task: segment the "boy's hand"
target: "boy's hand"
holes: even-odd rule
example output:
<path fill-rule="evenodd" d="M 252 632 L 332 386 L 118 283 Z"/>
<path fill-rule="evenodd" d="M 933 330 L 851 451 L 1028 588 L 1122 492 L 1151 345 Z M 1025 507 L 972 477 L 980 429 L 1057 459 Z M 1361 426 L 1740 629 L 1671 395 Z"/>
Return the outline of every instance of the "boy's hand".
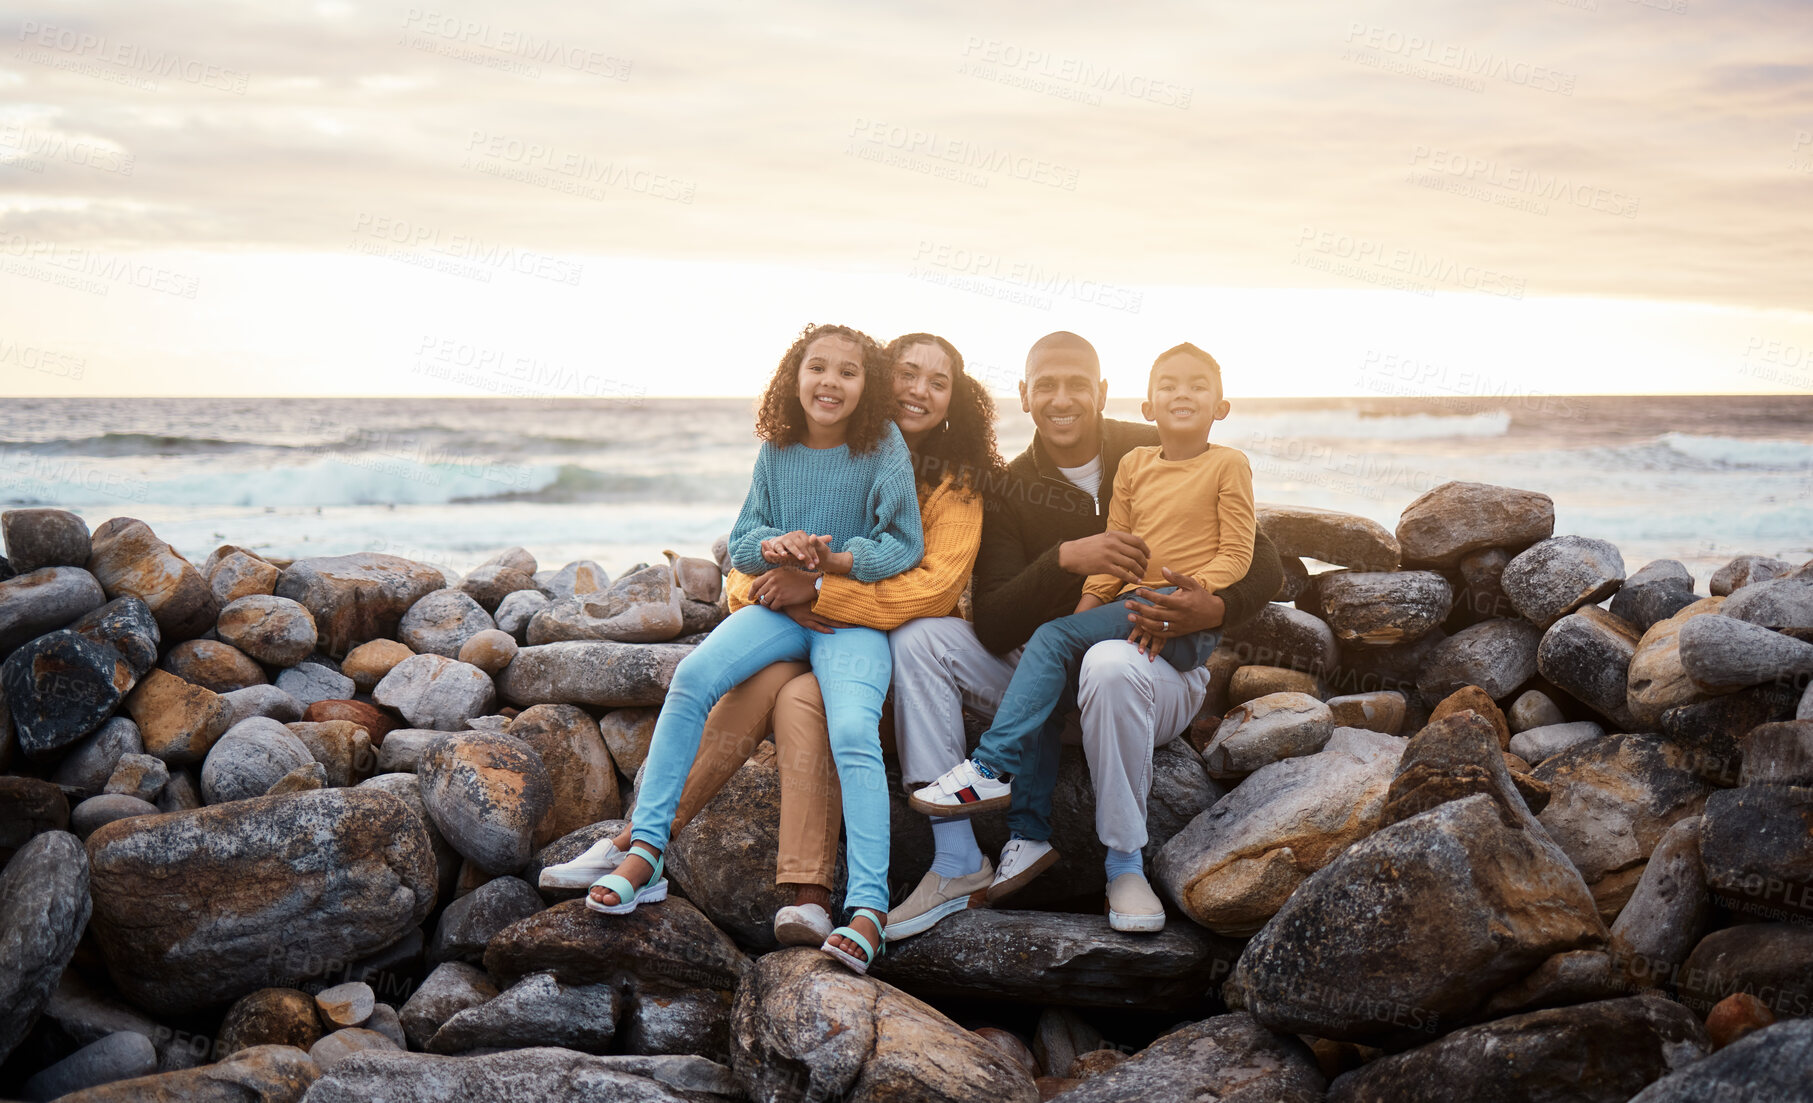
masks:
<path fill-rule="evenodd" d="M 1128 638 L 1150 662 L 1156 660 L 1168 640 L 1157 637 L 1141 628 L 1135 628 Z"/>
<path fill-rule="evenodd" d="M 1133 592 L 1153 604 L 1130 601 L 1124 603 L 1129 611 L 1129 621 L 1135 628 L 1162 639 L 1220 627 L 1225 616 L 1225 605 L 1221 598 L 1203 588 L 1194 578 L 1163 568 L 1163 577 L 1177 589 L 1168 595 L 1143 587 Z"/>
<path fill-rule="evenodd" d="M 1089 611 L 1104 604 L 1100 598 L 1093 594 L 1085 594 L 1081 595 L 1072 615 Z"/>
<path fill-rule="evenodd" d="M 1059 565 L 1070 573 L 1081 575 L 1111 575 L 1124 582 L 1135 583 L 1143 579 L 1148 563 L 1149 549 L 1143 540 L 1131 534 L 1112 531 L 1064 542 L 1058 546 Z"/>

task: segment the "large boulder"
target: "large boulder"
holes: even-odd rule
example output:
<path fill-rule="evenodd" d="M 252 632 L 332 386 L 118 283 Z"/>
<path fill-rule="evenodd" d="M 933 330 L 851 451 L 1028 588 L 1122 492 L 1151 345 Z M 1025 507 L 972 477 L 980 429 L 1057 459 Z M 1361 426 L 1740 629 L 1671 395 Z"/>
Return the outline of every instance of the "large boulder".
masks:
<path fill-rule="evenodd" d="M 1664 712 L 1671 708 L 1703 700 L 1712 694 L 1693 684 L 1681 662 L 1678 636 L 1686 622 L 1694 617 L 1718 612 L 1725 599 L 1716 597 L 1698 600 L 1655 622 L 1643 631 L 1627 668 L 1626 707 L 1635 725 L 1642 729 L 1653 729 Z"/>
<path fill-rule="evenodd" d="M 455 1013 L 434 1035 L 427 1046 L 431 1052 L 447 1054 L 540 1046 L 556 1046 L 595 1054 L 610 1049 L 622 1009 L 618 990 L 610 984 L 566 985 L 548 973 L 536 973 L 522 978 L 489 1002 Z"/>
<path fill-rule="evenodd" d="M 41 569 L 64 566 L 84 567 L 91 553 L 91 535 L 87 525 L 78 515 L 63 509 L 41 507 L 0 511 L 0 536 L 4 541 L 6 558 L 15 574 L 25 575 Z"/>
<path fill-rule="evenodd" d="M 1333 715 L 1327 704 L 1306 693 L 1285 692 L 1265 695 L 1238 705 L 1225 716 L 1202 757 L 1211 776 L 1219 779 L 1240 778 L 1272 762 L 1320 751 L 1334 731 Z"/>
<path fill-rule="evenodd" d="M 142 599 L 154 615 L 165 640 L 173 642 L 200 636 L 212 627 L 220 610 L 211 589 L 200 571 L 170 545 L 157 537 L 144 521 L 119 516 L 103 523 L 93 534 L 91 554 L 87 566 L 111 599 L 127 593 Z"/>
<path fill-rule="evenodd" d="M 24 844 L 0 872 L 0 1061 L 22 1041 L 46 1006 L 90 919 L 90 869 L 81 844 L 67 832 L 52 831 L 40 834 Z"/>
<path fill-rule="evenodd" d="M 242 1050 L 216 1063 L 113 1082 L 62 1097 L 59 1103 L 264 1103 L 298 1103 L 322 1073 L 318 1065 L 304 1052 L 288 1045 L 261 1045 Z"/>
<path fill-rule="evenodd" d="M 1352 729 L 1339 729 L 1320 752 L 1264 765 L 1165 844 L 1153 865 L 1153 873 L 1174 902 L 1195 921 L 1222 935 L 1245 936 L 1258 932 L 1308 876 L 1381 825 L 1384 800 L 1404 747 L 1404 740 Z"/>
<path fill-rule="evenodd" d="M 1156 1103 L 1322 1103 L 1326 1084 L 1311 1052 L 1300 1040 L 1272 1034 L 1244 1013 L 1232 1013 L 1173 1029 L 1127 1060 L 1091 1077 L 1061 1097 L 1067 1103 L 1122 1103 L 1129 1100 Z"/>
<path fill-rule="evenodd" d="M 1703 1103 L 1707 1101 L 1738 1100 L 1778 1103 L 1813 1103 L 1813 1085 L 1806 1072 L 1813 1064 L 1813 1019 L 1795 1019 L 1767 1026 L 1690 1065 L 1655 1082 L 1630 1099 L 1628 1103 Z"/>
<path fill-rule="evenodd" d="M 1695 1011 L 1705 1015 L 1718 1003 L 1737 992 L 1758 998 L 1778 1017 L 1806 1017 L 1813 1009 L 1813 928 L 1801 921 L 1744 923 L 1708 933 L 1694 948 L 1676 976 L 1682 1002 Z"/>
<path fill-rule="evenodd" d="M 1260 503 L 1255 511 L 1258 526 L 1274 544 L 1280 557 L 1298 559 L 1305 557 L 1362 571 L 1391 571 L 1397 568 L 1400 557 L 1399 541 L 1379 523 L 1358 515 L 1304 506 Z"/>
<path fill-rule="evenodd" d="M 1308 612 L 1275 602 L 1264 605 L 1248 620 L 1226 630 L 1223 646 L 1233 649 L 1243 665 L 1281 667 L 1322 675 L 1336 667 L 1339 651 L 1334 631 L 1322 619 Z"/>
<path fill-rule="evenodd" d="M 0 666 L 0 696 L 8 705 L 17 747 L 28 758 L 47 761 L 101 726 L 137 681 L 132 667 L 117 649 L 66 629 L 44 634 L 13 651 Z"/>
<path fill-rule="evenodd" d="M 229 730 L 209 751 L 200 775 L 202 797 L 210 806 L 262 796 L 289 772 L 315 761 L 309 747 L 285 726 L 270 718 L 250 718 Z"/>
<path fill-rule="evenodd" d="M 1709 592 L 1716 596 L 1728 595 L 1745 586 L 1794 573 L 1794 565 L 1773 557 L 1751 554 L 1744 554 L 1735 557 L 1717 570 L 1712 576 L 1709 585 Z"/>
<path fill-rule="evenodd" d="M 676 666 L 692 651 L 691 645 L 642 645 L 600 641 L 571 641 L 524 647 L 501 673 L 496 686 L 504 701 L 524 707 L 542 703 L 563 703 L 611 708 L 658 705 L 663 701 Z"/>
<path fill-rule="evenodd" d="M 1712 1047 L 1703 1025 L 1679 1004 L 1657 996 L 1635 996 L 1530 1012 L 1459 1030 L 1410 1052 L 1383 1057 L 1334 1080 L 1327 1097 L 1330 1103 L 1449 1103 L 1460 1092 L 1473 1103 L 1551 1100 L 1579 1103 L 1623 1103 L 1647 1085 L 1704 1057 Z"/>
<path fill-rule="evenodd" d="M 1431 571 L 1370 572 L 1349 571 L 1330 577 L 1319 590 L 1327 620 L 1339 640 L 1374 645 L 1389 645 L 1417 639 L 1445 621 L 1454 601 L 1453 589 L 1441 575 Z"/>
<path fill-rule="evenodd" d="M 1658 621 L 1669 617 L 1701 599 L 1694 592 L 1694 580 L 1683 564 L 1673 560 L 1656 560 L 1628 577 L 1613 597 L 1610 608 L 1611 613 L 1630 624 L 1641 634 Z"/>
<path fill-rule="evenodd" d="M 252 595 L 238 598 L 221 610 L 217 623 L 219 637 L 263 664 L 278 667 L 288 667 L 300 662 L 314 652 L 318 641 L 317 627 L 309 610 L 297 601 L 273 595 Z"/>
<path fill-rule="evenodd" d="M 1545 630 L 1564 616 L 1584 606 L 1593 605 L 1612 595 L 1624 581 L 1625 569 L 1618 548 L 1606 541 L 1570 535 L 1546 539 L 1514 557 L 1503 571 L 1502 584 L 1512 604 L 1523 617 Z"/>
<path fill-rule="evenodd" d="M 530 645 L 579 640 L 649 643 L 671 640 L 682 634 L 684 626 L 683 593 L 675 582 L 673 569 L 665 563 L 636 570 L 613 582 L 608 589 L 554 601 L 531 618 L 527 637 Z"/>
<path fill-rule="evenodd" d="M 449 658 L 457 658 L 461 647 L 477 633 L 497 627 L 492 617 L 473 597 L 458 589 L 441 589 L 425 595 L 412 604 L 399 623 L 396 639 L 419 654 L 437 654 Z"/>
<path fill-rule="evenodd" d="M 404 802 L 389 793 L 364 789 L 331 789 L 238 801 L 230 804 L 108 824 L 87 840 L 96 900 L 94 930 L 114 981 L 131 1001 L 157 1014 L 177 1014 L 223 1004 L 258 988 L 295 986 L 391 945 L 419 926 L 434 901 L 437 886 L 433 853 L 427 832 Z"/>
<path fill-rule="evenodd" d="M 1553 535 L 1555 506 L 1546 494 L 1478 483 L 1451 482 L 1435 487 L 1415 500 L 1401 513 L 1396 533 L 1405 566 L 1454 567 L 1465 554 L 1495 547 L 1518 551 Z"/>
<path fill-rule="evenodd" d="M 1518 619 L 1496 619 L 1471 626 L 1439 642 L 1430 649 L 1415 680 L 1425 702 L 1431 706 L 1467 685 L 1477 685 L 1496 701 L 1504 701 L 1537 671 L 1537 658 L 1542 632 L 1529 623 Z"/>
<path fill-rule="evenodd" d="M 616 769 L 599 730 L 598 722 L 576 705 L 547 704 L 530 707 L 512 720 L 506 733 L 530 746 L 542 760 L 552 786 L 552 798 L 549 810 L 535 828 L 533 844 L 537 849 L 577 829 L 602 820 L 618 818 L 623 812 Z"/>
<path fill-rule="evenodd" d="M 1700 849 L 1708 886 L 1727 908 L 1756 918 L 1805 921 L 1813 917 L 1813 787 L 1767 784 L 1715 791 L 1706 799 Z"/>
<path fill-rule="evenodd" d="M 1695 687 L 1712 694 L 1771 682 L 1790 682 L 1813 672 L 1813 644 L 1764 627 L 1726 615 L 1695 616 L 1682 625 L 1678 634 L 1681 665 Z"/>
<path fill-rule="evenodd" d="M 378 704 L 395 710 L 406 718 L 413 727 L 452 731 L 464 730 L 469 719 L 489 713 L 496 703 L 496 686 L 491 677 L 478 667 L 436 654 L 417 654 L 400 662 L 386 674 L 373 691 L 373 698 Z"/>
<path fill-rule="evenodd" d="M 85 614 L 104 605 L 107 599 L 99 582 L 80 566 L 41 567 L 0 582 L 0 657 L 31 639 L 69 624 Z"/>
<path fill-rule="evenodd" d="M 550 1046 L 459 1057 L 394 1051 L 368 1051 L 349 1056 L 326 1071 L 309 1093 L 309 1103 L 584 1103 L 607 1100 L 611 1103 L 690 1103 L 719 1096 L 712 1094 L 690 1094 L 688 1088 L 700 1085 L 731 1086 L 726 1078 L 710 1080 L 650 1065 L 647 1058 L 592 1055 Z"/>
<path fill-rule="evenodd" d="M 755 1099 L 766 1101 L 843 1100 L 853 1103 L 880 1103 L 887 1100 L 964 1103 L 983 1098 L 1009 1103 L 1032 1103 L 1040 1097 L 1028 1073 L 993 1044 L 954 1023 L 929 1006 L 878 980 L 857 976 L 815 949 L 795 948 L 764 956 L 737 994 L 732 1027 L 732 1066 Z"/>
<path fill-rule="evenodd" d="M 1673 823 L 1652 851 L 1634 891 L 1612 925 L 1608 950 L 1623 976 L 1637 987 L 1661 987 L 1668 983 L 1705 931 L 1711 906 L 1700 853 L 1702 818 L 1691 816 Z"/>
<path fill-rule="evenodd" d="M 545 767 L 532 748 L 519 739 L 497 733 L 469 731 L 449 734 L 428 744 L 417 770 L 422 800 L 439 831 L 455 849 L 482 870 L 494 876 L 523 869 L 532 854 L 534 831 L 552 806 L 553 793 Z"/>
<path fill-rule="evenodd" d="M 1537 653 L 1538 672 L 1547 680 L 1591 708 L 1620 728 L 1632 731 L 1637 725 L 1627 706 L 1629 670 L 1640 636 L 1634 627 L 1594 605 L 1558 619 L 1544 634 Z"/>
<path fill-rule="evenodd" d="M 1804 639 L 1813 639 L 1813 579 L 1783 578 L 1750 584 L 1731 593 L 1721 612 L 1725 615 L 1766 627 Z"/>
<path fill-rule="evenodd" d="M 536 890 L 526 880 L 504 875 L 488 881 L 457 899 L 443 911 L 427 950 L 427 960 L 436 964 L 451 960 L 480 962 L 491 938 L 506 927 L 541 910 L 545 905 Z"/>
<path fill-rule="evenodd" d="M 307 608 L 316 623 L 321 651 L 338 660 L 353 647 L 375 638 L 394 637 L 403 614 L 421 597 L 444 586 L 445 578 L 436 567 L 387 554 L 364 552 L 341 556 L 304 558 L 291 563 L 276 583 L 275 595 L 297 601 Z"/>

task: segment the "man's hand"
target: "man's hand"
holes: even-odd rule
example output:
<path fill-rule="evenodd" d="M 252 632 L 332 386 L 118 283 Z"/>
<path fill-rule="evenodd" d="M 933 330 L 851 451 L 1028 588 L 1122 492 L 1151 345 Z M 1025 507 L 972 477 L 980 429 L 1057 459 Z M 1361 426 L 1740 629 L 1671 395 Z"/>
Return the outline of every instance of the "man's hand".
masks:
<path fill-rule="evenodd" d="M 1112 531 L 1064 542 L 1057 547 L 1060 567 L 1071 573 L 1085 576 L 1098 574 L 1111 575 L 1125 582 L 1136 583 L 1142 579 L 1147 568 L 1149 549 L 1143 540 L 1131 534 Z"/>
<path fill-rule="evenodd" d="M 1123 603 L 1129 611 L 1128 619 L 1133 629 L 1163 643 L 1177 636 L 1220 627 L 1225 616 L 1225 605 L 1221 598 L 1203 588 L 1195 579 L 1166 568 L 1161 571 L 1165 579 L 1178 589 L 1168 594 L 1141 587 L 1133 592 L 1153 604 L 1129 601 Z"/>
<path fill-rule="evenodd" d="M 793 619 L 802 626 L 816 632 L 828 634 L 839 628 L 851 627 L 847 623 L 830 618 L 823 617 L 811 611 L 810 605 L 796 605 L 784 606 L 780 611 Z"/>
<path fill-rule="evenodd" d="M 783 568 L 766 572 L 755 578 L 750 587 L 750 599 L 756 603 L 776 610 L 795 605 L 811 606 L 816 597 L 815 580 L 818 576 L 814 573 Z"/>

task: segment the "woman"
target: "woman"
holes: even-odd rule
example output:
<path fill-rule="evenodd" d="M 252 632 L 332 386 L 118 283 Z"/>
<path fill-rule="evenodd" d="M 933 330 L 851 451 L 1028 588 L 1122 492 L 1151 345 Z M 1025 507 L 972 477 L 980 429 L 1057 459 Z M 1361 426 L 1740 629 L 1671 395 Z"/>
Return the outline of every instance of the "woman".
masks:
<path fill-rule="evenodd" d="M 732 609 L 762 603 L 817 631 L 829 631 L 853 619 L 877 627 L 892 627 L 918 617 L 953 615 L 966 588 L 980 542 L 983 514 L 980 487 L 1000 462 L 995 447 L 993 404 L 985 389 L 965 371 L 961 354 L 944 338 L 918 332 L 895 339 L 885 350 L 893 370 L 893 417 L 912 454 L 926 552 L 919 566 L 871 584 L 813 571 L 768 571 L 756 580 L 734 570 L 727 581 Z M 829 915 L 839 825 L 840 787 L 831 759 L 823 704 L 816 678 L 804 662 L 782 662 L 768 666 L 725 695 L 710 712 L 698 756 L 684 786 L 674 824 L 677 832 L 727 783 L 773 726 L 782 785 L 782 808 L 777 883 L 793 890 L 796 902 L 776 915 L 775 934 L 783 944 L 823 944 L 832 928 Z M 581 887 L 620 861 L 631 840 L 631 825 L 613 839 L 601 842 L 572 862 L 544 871 L 543 886 Z M 867 916 L 858 915 L 851 924 L 876 946 L 882 933 Z M 827 944 L 847 954 L 862 954 L 862 947 L 840 936 Z"/>

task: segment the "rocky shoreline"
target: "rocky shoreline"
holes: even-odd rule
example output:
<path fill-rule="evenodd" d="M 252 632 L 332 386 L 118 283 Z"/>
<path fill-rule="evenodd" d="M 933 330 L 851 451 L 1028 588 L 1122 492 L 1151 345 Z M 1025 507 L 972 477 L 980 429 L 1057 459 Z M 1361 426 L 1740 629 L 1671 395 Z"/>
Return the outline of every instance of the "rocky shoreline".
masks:
<path fill-rule="evenodd" d="M 1174 913 L 1160 935 L 1117 935 L 1101 917 L 1102 858 L 1081 751 L 1067 747 L 1053 815 L 1062 861 L 1003 910 L 969 910 L 889 950 L 865 979 L 812 950 L 774 946 L 778 771 L 767 743 L 669 849 L 675 899 L 614 919 L 587 912 L 577 893 L 537 890 L 537 874 L 621 825 L 673 666 L 726 615 L 723 558 L 666 556 L 614 578 L 588 560 L 546 570 L 523 548 L 509 548 L 461 578 L 401 557 L 372 553 L 282 561 L 227 544 L 197 565 L 130 517 L 89 526 L 63 509 L 14 509 L 0 525 L 0 1098 L 40 1100 L 821 1100 L 1312 1101 L 1813 1099 L 1813 565 L 1740 555 L 1700 586 L 1682 564 L 1660 560 L 1630 574 L 1609 542 L 1554 532 L 1553 503 L 1538 491 L 1449 482 L 1410 502 L 1394 532 L 1356 515 L 1263 505 L 1258 520 L 1285 558 L 1285 589 L 1217 650 L 1211 697 L 1188 733 L 1155 753 L 1147 867 Z M 904 803 L 891 753 L 895 880 L 910 884 L 930 861 L 930 830 Z M 999 815 L 977 820 L 985 850 L 1006 839 Z"/>

